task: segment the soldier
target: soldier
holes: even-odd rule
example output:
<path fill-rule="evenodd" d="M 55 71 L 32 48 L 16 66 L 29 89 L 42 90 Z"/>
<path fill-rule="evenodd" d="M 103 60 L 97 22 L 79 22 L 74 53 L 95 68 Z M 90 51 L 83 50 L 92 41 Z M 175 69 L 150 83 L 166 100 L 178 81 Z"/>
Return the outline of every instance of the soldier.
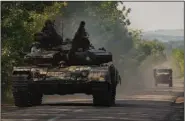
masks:
<path fill-rule="evenodd" d="M 56 46 L 60 44 L 61 44 L 62 40 L 61 36 L 57 34 L 57 33 L 54 27 L 54 23 L 50 20 L 46 20 L 45 25 L 42 30 L 42 31 L 44 34 L 44 40 L 46 40 L 48 45 L 48 43 L 52 46 Z"/>
<path fill-rule="evenodd" d="M 39 32 L 34 34 L 34 39 L 35 41 L 40 43 L 40 47 L 44 49 L 45 49 L 49 48 L 49 38 L 48 40 L 46 34 L 43 33 L 43 32 Z"/>
<path fill-rule="evenodd" d="M 72 50 L 75 51 L 79 48 L 83 48 L 83 50 L 85 50 L 89 49 L 90 43 L 88 39 L 88 35 L 86 31 L 85 30 L 85 23 L 83 20 L 80 24 L 80 25 L 76 33 L 72 43 Z"/>
<path fill-rule="evenodd" d="M 45 26 L 42 29 L 41 31 L 45 33 L 48 33 L 50 31 L 50 32 L 57 32 L 55 31 L 53 22 L 51 20 L 47 20 L 45 21 Z M 50 30 L 48 31 L 48 30 Z"/>
<path fill-rule="evenodd" d="M 85 22 L 83 21 L 81 21 L 80 25 L 76 33 L 74 38 L 73 39 L 72 43 L 72 47 L 68 54 L 68 61 L 69 63 L 73 63 L 73 61 L 75 64 L 75 61 L 72 60 L 75 60 L 75 52 L 80 48 L 84 49 L 82 50 L 84 51 L 88 49 L 89 49 L 90 45 L 90 43 L 87 36 L 88 36 L 85 30 Z"/>

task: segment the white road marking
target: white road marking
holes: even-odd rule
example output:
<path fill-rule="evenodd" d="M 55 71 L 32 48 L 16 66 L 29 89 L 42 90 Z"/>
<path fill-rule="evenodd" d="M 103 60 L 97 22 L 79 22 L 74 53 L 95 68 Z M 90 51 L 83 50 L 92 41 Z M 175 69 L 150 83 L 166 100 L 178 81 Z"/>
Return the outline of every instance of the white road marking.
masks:
<path fill-rule="evenodd" d="M 149 101 L 147 100 L 162 101 L 170 101 L 176 96 L 166 95 L 133 95 L 131 96 L 125 96 L 122 98 L 117 98 L 116 101 L 132 100 L 134 99 L 135 100 L 145 100 Z M 88 101 L 92 101 L 92 99 L 66 99 L 61 102 L 75 102 Z"/>
<path fill-rule="evenodd" d="M 61 118 L 62 117 L 66 115 L 64 114 L 60 114 L 60 115 L 52 118 L 46 121 L 56 121 L 56 120 Z"/>
<path fill-rule="evenodd" d="M 1 121 L 34 121 L 38 119 L 36 119 L 1 119 Z"/>
<path fill-rule="evenodd" d="M 52 118 L 46 121 L 55 121 L 59 119 L 64 116 L 67 116 L 64 114 L 60 114 L 60 115 Z M 75 110 L 71 110 L 71 112 L 83 112 L 83 110 L 81 109 L 77 109 Z"/>
<path fill-rule="evenodd" d="M 84 110 L 82 109 L 78 109 L 76 110 L 72 111 L 74 112 L 84 112 Z"/>

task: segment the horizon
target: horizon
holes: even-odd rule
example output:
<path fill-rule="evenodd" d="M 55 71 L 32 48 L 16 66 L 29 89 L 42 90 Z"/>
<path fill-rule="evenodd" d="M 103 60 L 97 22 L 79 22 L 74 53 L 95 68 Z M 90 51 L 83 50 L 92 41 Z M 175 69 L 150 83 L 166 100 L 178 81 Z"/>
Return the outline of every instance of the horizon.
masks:
<path fill-rule="evenodd" d="M 143 32 L 147 32 L 160 31 L 184 31 L 184 29 L 154 29 L 156 30 L 151 30 L 141 31 Z"/>
<path fill-rule="evenodd" d="M 134 29 L 139 29 L 145 32 L 146 31 L 166 30 L 183 30 L 184 32 L 184 3 L 182 2 L 125 2 L 122 4 L 126 6 L 126 8 L 131 8 L 131 12 L 128 16 L 131 22 L 131 24 L 129 27 L 129 28 Z M 122 7 L 121 3 L 118 7 L 118 9 Z"/>

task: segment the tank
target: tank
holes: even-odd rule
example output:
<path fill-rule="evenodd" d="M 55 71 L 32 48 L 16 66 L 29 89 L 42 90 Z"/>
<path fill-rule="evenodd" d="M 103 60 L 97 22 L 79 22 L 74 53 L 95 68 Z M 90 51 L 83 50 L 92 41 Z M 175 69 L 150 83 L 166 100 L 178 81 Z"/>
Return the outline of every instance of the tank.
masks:
<path fill-rule="evenodd" d="M 155 68 L 154 70 L 154 74 L 155 86 L 157 86 L 159 84 L 168 84 L 170 88 L 171 87 L 173 86 L 172 73 L 173 72 L 171 68 Z"/>
<path fill-rule="evenodd" d="M 23 66 L 15 67 L 13 69 L 13 92 L 14 102 L 16 106 L 21 107 L 40 105 L 42 104 L 42 99 L 43 95 L 55 95 L 53 94 L 63 95 L 79 93 L 87 94 L 88 95 L 92 95 L 93 101 L 94 106 L 112 106 L 115 104 L 116 90 L 117 85 L 121 80 L 120 76 L 112 61 L 112 54 L 104 49 L 105 48 L 96 49 L 91 45 L 87 50 L 83 51 L 80 48 L 74 52 L 70 56 L 70 52 L 72 47 L 73 40 L 66 39 L 68 40 L 61 43 L 63 44 L 51 48 L 43 50 L 38 48 L 36 51 L 34 50 L 24 56 L 24 60 L 25 62 Z"/>

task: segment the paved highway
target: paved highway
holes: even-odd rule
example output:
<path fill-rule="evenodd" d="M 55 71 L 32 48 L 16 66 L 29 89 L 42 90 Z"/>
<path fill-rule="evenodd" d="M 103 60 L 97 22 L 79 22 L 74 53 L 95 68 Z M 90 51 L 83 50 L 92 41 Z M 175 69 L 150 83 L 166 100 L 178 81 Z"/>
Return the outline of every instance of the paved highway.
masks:
<path fill-rule="evenodd" d="M 183 121 L 184 117 L 184 108 L 183 104 L 177 104 L 179 105 L 173 103 L 174 99 L 179 95 L 183 95 L 183 86 L 182 82 L 178 82 L 173 88 L 165 87 L 160 87 L 142 90 L 130 93 L 129 95 L 118 94 L 117 97 L 116 105 L 112 107 L 92 107 L 92 101 L 91 96 L 78 95 L 68 96 L 44 96 L 43 103 L 41 106 L 32 107 L 24 108 L 19 108 L 12 106 L 7 106 L 2 108 L 2 121 L 61 121 L 118 121 L 159 121 Z"/>

